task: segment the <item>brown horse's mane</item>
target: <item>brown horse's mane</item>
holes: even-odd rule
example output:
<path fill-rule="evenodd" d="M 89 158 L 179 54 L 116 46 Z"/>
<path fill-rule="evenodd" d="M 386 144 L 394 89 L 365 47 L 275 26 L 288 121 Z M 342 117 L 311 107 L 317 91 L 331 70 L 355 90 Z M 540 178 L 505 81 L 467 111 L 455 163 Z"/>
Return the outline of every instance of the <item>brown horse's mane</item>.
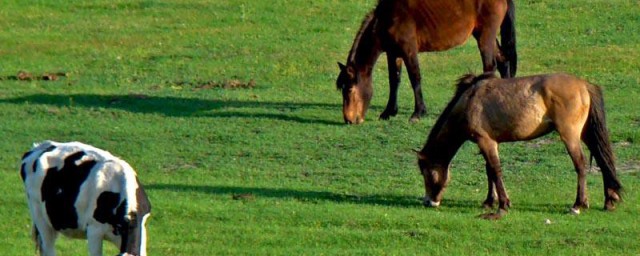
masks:
<path fill-rule="evenodd" d="M 480 81 L 496 77 L 494 73 L 485 73 L 480 75 L 476 75 L 472 73 L 468 73 L 463 75 L 457 79 L 456 90 L 452 98 L 447 105 L 439 117 L 431 130 L 427 141 L 432 141 L 436 137 L 438 133 L 442 128 L 445 122 L 449 117 L 455 105 L 459 100 L 464 93 L 471 88 Z"/>
<path fill-rule="evenodd" d="M 368 27 L 370 23 L 374 20 L 375 16 L 374 10 L 371 10 L 365 17 L 362 22 L 360 27 L 356 35 L 351 50 L 350 48 L 349 56 L 347 62 L 348 63 L 355 63 L 356 48 L 360 43 L 362 36 Z"/>

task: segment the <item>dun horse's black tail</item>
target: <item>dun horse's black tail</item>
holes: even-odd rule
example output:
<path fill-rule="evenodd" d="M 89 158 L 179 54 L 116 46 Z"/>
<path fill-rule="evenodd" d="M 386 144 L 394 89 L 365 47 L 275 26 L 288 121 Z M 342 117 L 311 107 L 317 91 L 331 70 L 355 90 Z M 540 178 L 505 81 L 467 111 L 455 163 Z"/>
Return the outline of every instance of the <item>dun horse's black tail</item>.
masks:
<path fill-rule="evenodd" d="M 513 0 L 507 0 L 508 6 L 507 12 L 501 25 L 500 32 L 501 41 L 500 42 L 500 48 L 505 58 L 505 63 L 498 63 L 498 68 L 500 73 L 502 77 L 515 77 L 517 68 L 516 34 L 515 23 L 515 5 Z"/>
<path fill-rule="evenodd" d="M 600 168 L 603 176 L 605 199 L 605 206 L 608 210 L 613 208 L 613 202 L 617 201 L 621 199 L 620 194 L 622 186 L 616 175 L 615 160 L 609 136 L 608 130 L 606 126 L 606 121 L 603 96 L 600 87 L 593 85 L 589 85 L 588 88 L 591 100 L 589 115 L 583 133 L 583 139 L 596 162 Z"/>

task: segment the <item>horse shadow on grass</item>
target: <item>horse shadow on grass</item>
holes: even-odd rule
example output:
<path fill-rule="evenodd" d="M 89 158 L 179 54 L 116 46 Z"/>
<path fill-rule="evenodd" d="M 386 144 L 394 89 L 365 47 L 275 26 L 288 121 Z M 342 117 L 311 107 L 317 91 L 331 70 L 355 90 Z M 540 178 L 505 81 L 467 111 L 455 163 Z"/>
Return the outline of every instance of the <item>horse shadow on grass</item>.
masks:
<path fill-rule="evenodd" d="M 231 198 L 237 199 L 249 197 L 253 199 L 269 198 L 280 199 L 290 199 L 310 203 L 326 201 L 340 203 L 348 203 L 387 206 L 410 207 L 420 206 L 419 201 L 417 197 L 412 197 L 392 195 L 361 195 L 337 193 L 325 191 L 319 191 L 299 190 L 283 188 L 266 188 L 252 187 L 230 186 L 210 186 L 194 185 L 172 184 L 150 184 L 144 186 L 145 190 L 166 190 L 178 192 L 192 192 L 216 195 L 227 195 Z"/>
<path fill-rule="evenodd" d="M 338 193 L 326 191 L 317 191 L 299 190 L 283 188 L 268 188 L 252 187 L 230 186 L 211 186 L 195 185 L 173 184 L 149 184 L 144 186 L 146 190 L 167 190 L 177 192 L 192 192 L 216 195 L 227 195 L 231 198 L 239 200 L 249 198 L 257 200 L 261 198 L 288 199 L 312 203 L 326 201 L 331 202 L 396 207 L 411 208 L 423 208 L 420 196 L 404 196 L 385 194 L 375 194 L 359 195 Z M 456 209 L 456 211 L 476 213 L 482 213 L 481 200 L 477 201 L 462 199 L 451 199 L 447 200 L 443 200 L 442 208 Z M 555 214 L 568 212 L 566 205 L 547 203 L 539 204 L 519 205 L 513 210 L 523 212 L 546 213 Z"/>
<path fill-rule="evenodd" d="M 334 104 L 306 102 L 273 102 L 226 100 L 172 97 L 166 96 L 151 96 L 140 94 L 113 94 L 109 95 L 89 94 L 34 94 L 32 95 L 0 100 L 0 103 L 17 104 L 39 104 L 60 107 L 73 107 L 118 109 L 134 113 L 157 114 L 174 117 L 199 117 L 269 119 L 301 123 L 310 124 L 342 125 L 340 114 L 341 106 Z M 310 108 L 318 109 L 336 112 L 336 120 L 329 120 L 317 118 L 302 117 L 295 114 L 297 110 Z M 251 109 L 248 111 L 243 109 Z"/>

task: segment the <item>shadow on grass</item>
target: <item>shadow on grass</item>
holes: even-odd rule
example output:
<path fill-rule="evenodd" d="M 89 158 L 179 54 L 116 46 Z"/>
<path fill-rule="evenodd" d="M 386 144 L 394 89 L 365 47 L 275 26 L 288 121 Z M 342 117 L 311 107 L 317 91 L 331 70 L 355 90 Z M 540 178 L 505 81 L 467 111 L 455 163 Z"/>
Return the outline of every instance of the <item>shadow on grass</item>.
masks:
<path fill-rule="evenodd" d="M 208 186 L 173 184 L 150 184 L 143 187 L 147 190 L 168 190 L 178 192 L 193 192 L 220 195 L 228 195 L 231 197 L 237 195 L 250 195 L 256 199 L 263 198 L 290 199 L 306 202 L 312 202 L 327 201 L 332 202 L 388 206 L 411 207 L 420 207 L 421 205 L 417 197 L 413 197 L 390 195 L 363 195 L 343 194 L 324 191 L 313 191 L 273 188 L 262 188 L 229 186 Z"/>
<path fill-rule="evenodd" d="M 172 184 L 150 184 L 145 186 L 146 190 L 167 190 L 177 192 L 191 192 L 221 195 L 228 195 L 232 197 L 239 195 L 249 195 L 254 198 L 292 199 L 304 202 L 310 202 L 327 201 L 331 202 L 373 205 L 401 207 L 409 208 L 414 207 L 423 208 L 420 197 L 376 194 L 377 195 L 353 195 L 336 193 L 325 191 L 310 191 L 279 188 L 264 188 L 229 186 L 210 186 L 194 185 Z M 562 204 L 543 203 L 539 204 L 530 204 L 516 205 L 513 211 L 556 214 L 568 213 L 569 206 Z M 484 210 L 481 206 L 482 201 L 478 201 L 454 199 L 444 200 L 441 207 L 458 209 L 465 212 L 476 212 L 479 214 Z"/>
<path fill-rule="evenodd" d="M 55 94 L 36 94 L 27 96 L 0 100 L 0 103 L 21 104 L 40 104 L 61 107 L 78 107 L 95 108 L 118 109 L 136 113 L 153 113 L 177 117 L 207 117 L 230 118 L 260 118 L 305 123 L 333 125 L 342 125 L 341 118 L 341 106 L 335 104 L 317 103 L 264 102 L 256 101 L 243 101 L 170 97 L 149 96 L 140 94 L 119 94 L 109 95 L 87 94 L 71 94 L 67 95 Z M 317 108 L 329 111 L 335 112 L 336 120 L 331 120 L 318 119 L 296 116 L 294 111 L 308 108 Z M 251 113 L 242 111 L 247 108 L 252 109 Z"/>

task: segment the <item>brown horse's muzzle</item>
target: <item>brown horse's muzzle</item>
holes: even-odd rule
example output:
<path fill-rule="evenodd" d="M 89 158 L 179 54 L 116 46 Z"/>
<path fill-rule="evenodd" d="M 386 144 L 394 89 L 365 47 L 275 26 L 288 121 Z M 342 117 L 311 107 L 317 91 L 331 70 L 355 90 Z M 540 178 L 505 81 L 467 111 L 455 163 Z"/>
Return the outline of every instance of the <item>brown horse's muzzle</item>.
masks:
<path fill-rule="evenodd" d="M 349 98 L 344 99 L 343 106 L 343 117 L 346 124 L 360 124 L 364 122 L 364 120 L 368 103 L 362 97 L 358 92 L 358 90 L 353 90 L 346 96 Z"/>
<path fill-rule="evenodd" d="M 358 115 L 352 116 L 354 115 L 350 116 L 345 115 L 344 118 L 345 123 L 348 124 L 362 124 L 360 123 L 364 122 L 364 118 L 362 118 Z"/>

